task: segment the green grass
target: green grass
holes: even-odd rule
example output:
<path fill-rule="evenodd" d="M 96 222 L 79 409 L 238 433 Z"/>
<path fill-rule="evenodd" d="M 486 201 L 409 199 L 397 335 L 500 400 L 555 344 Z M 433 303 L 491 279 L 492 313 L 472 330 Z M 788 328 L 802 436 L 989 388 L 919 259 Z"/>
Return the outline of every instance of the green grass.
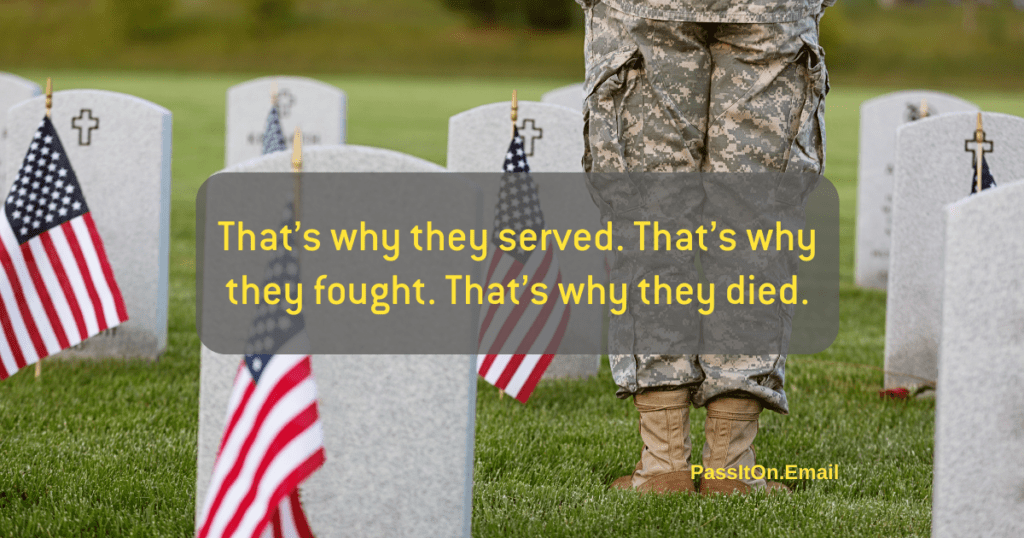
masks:
<path fill-rule="evenodd" d="M 632 404 L 616 399 L 609 372 L 584 382 L 544 381 L 527 406 L 498 398 L 492 386 L 479 385 L 473 527 L 476 536 L 654 536 L 658 535 L 733 536 L 923 536 L 929 534 L 934 403 L 930 401 L 890 402 L 879 400 L 883 344 L 885 295 L 852 287 L 852 273 L 858 104 L 888 90 L 836 86 L 828 101 L 829 175 L 836 184 L 841 197 L 842 249 L 841 328 L 836 344 L 814 357 L 792 357 L 786 375 L 792 413 L 786 417 L 766 412 L 757 443 L 762 464 L 841 467 L 840 480 L 790 482 L 795 492 L 787 496 L 716 499 L 644 496 L 605 492 L 607 482 L 631 471 L 641 448 Z M 174 114 L 170 331 L 168 353 L 157 362 L 45 362 L 42 381 L 34 381 L 31 367 L 0 384 L 0 537 L 145 536 L 190 536 L 193 528 L 199 344 L 194 325 L 194 198 L 199 185 L 223 163 L 224 90 L 249 76 L 119 72 L 21 72 L 39 82 L 53 74 L 58 89 L 88 87 L 127 92 L 168 107 Z M 476 105 L 506 99 L 514 86 L 526 100 L 572 80 L 539 80 L 346 77 L 323 77 L 349 92 L 349 142 L 391 148 L 444 164 L 448 116 Z M 1019 94 L 972 92 L 961 95 L 990 110 L 1024 115 L 1024 101 Z M 703 410 L 693 412 L 694 447 L 701 447 Z"/>

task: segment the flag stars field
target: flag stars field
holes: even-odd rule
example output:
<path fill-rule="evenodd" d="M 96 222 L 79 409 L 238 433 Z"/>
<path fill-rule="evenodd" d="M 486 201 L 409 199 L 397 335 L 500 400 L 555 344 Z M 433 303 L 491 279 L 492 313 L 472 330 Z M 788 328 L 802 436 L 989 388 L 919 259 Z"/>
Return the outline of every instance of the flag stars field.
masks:
<path fill-rule="evenodd" d="M 60 180 L 54 182 L 54 175 L 48 174 L 44 177 L 44 170 L 57 173 L 60 178 L 66 178 L 69 165 L 61 153 L 50 148 L 55 138 L 49 134 L 42 138 L 43 145 L 36 141 L 31 144 L 21 173 L 14 183 L 19 186 L 17 194 L 7 197 L 8 206 L 25 207 L 25 212 L 10 210 L 10 218 L 22 224 L 17 230 L 20 238 L 27 238 L 31 231 L 41 230 L 44 224 L 52 224 L 59 216 L 61 221 L 69 220 L 88 211 L 74 185 Z M 68 195 L 59 198 L 61 189 Z M 45 203 L 49 194 L 54 201 Z M 52 190 L 47 183 L 55 182 Z M 40 123 L 40 129 L 44 128 L 44 123 Z"/>

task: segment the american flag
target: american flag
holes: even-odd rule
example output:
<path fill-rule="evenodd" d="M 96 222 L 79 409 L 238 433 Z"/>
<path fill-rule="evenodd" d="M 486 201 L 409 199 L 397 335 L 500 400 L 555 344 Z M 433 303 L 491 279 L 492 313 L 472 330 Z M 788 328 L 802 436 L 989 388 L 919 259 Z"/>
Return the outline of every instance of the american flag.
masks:
<path fill-rule="evenodd" d="M 558 261 L 553 250 L 505 251 L 500 249 L 499 233 L 505 229 L 512 229 L 519 233 L 526 229 L 534 230 L 539 235 L 545 224 L 536 186 L 530 175 L 522 138 L 514 128 L 513 138 L 503 163 L 503 172 L 492 233 L 493 246 L 484 289 L 493 283 L 507 284 L 513 280 L 520 281 L 517 289 L 518 305 L 512 303 L 507 297 L 504 305 L 490 305 L 483 314 L 479 330 L 478 373 L 487 381 L 525 403 L 550 363 L 564 335 L 570 315 L 570 307 L 558 299 L 557 286 L 562 282 Z M 533 304 L 530 287 L 539 281 L 547 285 L 548 300 L 540 305 Z M 543 354 L 522 353 L 531 350 L 544 350 Z M 522 286 L 523 276 L 527 276 L 527 287 Z M 510 350 L 517 350 L 515 354 L 503 353 Z"/>
<path fill-rule="evenodd" d="M 258 537 L 313 538 L 299 499 L 298 485 L 325 462 L 322 427 L 316 401 L 317 392 L 311 368 L 311 358 L 309 354 L 289 355 L 276 353 L 283 348 L 309 348 L 303 316 L 287 314 L 287 303 L 281 301 L 276 305 L 260 304 L 247 343 L 246 355 L 239 368 L 229 403 L 225 429 L 197 530 L 197 537 Z M 299 261 L 290 251 L 282 250 L 267 267 L 263 285 L 274 281 L 284 293 L 287 284 L 293 291 L 299 281 Z M 290 224 L 293 214 L 287 208 L 284 221 Z"/>
<path fill-rule="evenodd" d="M 37 130 L 4 203 L 4 218 L 0 218 L 0 356 L 0 380 L 26 367 L 129 319 L 124 302 L 81 188 L 52 122 L 45 116 Z"/>
<path fill-rule="evenodd" d="M 986 160 L 982 156 L 982 166 L 981 189 L 985 190 L 996 186 L 996 183 L 990 171 Z M 975 155 L 972 165 L 971 195 L 977 193 L 977 166 L 976 162 L 977 156 Z"/>
<path fill-rule="evenodd" d="M 279 111 L 276 101 L 272 106 L 267 118 L 263 139 L 263 145 L 262 154 L 266 154 L 278 151 L 283 151 L 287 149 L 286 143 L 280 122 Z"/>

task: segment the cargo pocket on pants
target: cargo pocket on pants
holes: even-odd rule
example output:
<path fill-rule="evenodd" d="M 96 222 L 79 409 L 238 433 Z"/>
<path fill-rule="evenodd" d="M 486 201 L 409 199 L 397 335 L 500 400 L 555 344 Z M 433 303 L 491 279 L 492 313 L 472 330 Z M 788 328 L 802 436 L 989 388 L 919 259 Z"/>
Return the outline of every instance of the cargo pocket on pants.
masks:
<path fill-rule="evenodd" d="M 824 60 L 824 51 L 818 43 L 815 35 L 801 36 L 803 47 L 796 60 L 804 67 L 807 79 L 804 105 L 801 111 L 797 133 L 790 148 L 786 172 L 807 172 L 821 174 L 824 170 L 826 150 L 826 139 L 824 118 L 825 110 L 825 97 L 829 90 L 828 75 Z"/>
<path fill-rule="evenodd" d="M 583 165 L 585 171 L 610 172 L 624 172 L 620 140 L 621 102 L 629 65 L 641 60 L 638 45 L 633 41 L 623 20 L 625 15 L 595 0 L 585 12 L 586 36 L 584 51 L 586 70 L 583 92 L 584 100 L 584 152 Z"/>
<path fill-rule="evenodd" d="M 623 150 L 624 145 L 621 135 L 623 127 L 622 108 L 628 85 L 636 82 L 629 80 L 628 73 L 632 66 L 641 61 L 637 47 L 633 45 L 609 53 L 602 57 L 592 66 L 588 66 L 584 90 L 584 136 L 585 152 L 583 165 L 585 171 L 614 172 L 627 172 Z"/>

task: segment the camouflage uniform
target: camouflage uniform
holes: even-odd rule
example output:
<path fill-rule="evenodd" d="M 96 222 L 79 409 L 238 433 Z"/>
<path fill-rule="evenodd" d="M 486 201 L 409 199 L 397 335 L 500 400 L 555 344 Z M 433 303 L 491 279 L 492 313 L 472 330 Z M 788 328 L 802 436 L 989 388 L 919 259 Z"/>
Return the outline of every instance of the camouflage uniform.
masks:
<path fill-rule="evenodd" d="M 586 11 L 584 134 L 585 142 L 584 169 L 591 173 L 589 188 L 604 217 L 627 235 L 634 219 L 661 218 L 677 224 L 700 223 L 689 200 L 670 184 L 638 184 L 637 172 L 823 172 L 825 157 L 824 98 L 828 88 L 823 52 L 818 43 L 818 24 L 823 8 L 835 0 L 577 0 Z M 774 411 L 788 413 L 784 384 L 785 353 L 756 356 L 722 355 L 611 355 L 611 365 L 620 398 L 655 387 L 692 386 L 692 404 L 702 406 L 718 395 L 752 396 Z M 611 276 L 613 282 L 634 282 L 657 273 L 663 281 L 692 282 L 693 258 L 678 253 L 655 255 L 649 252 L 618 252 Z M 689 321 L 667 328 L 657 315 L 632 312 L 628 315 L 612 316 L 610 331 L 635 331 L 635 336 L 657 338 L 666 334 L 694 333 Z M 630 173 L 630 182 L 598 179 L 600 173 Z M 707 270 L 712 256 L 702 251 L 700 260 Z"/>

